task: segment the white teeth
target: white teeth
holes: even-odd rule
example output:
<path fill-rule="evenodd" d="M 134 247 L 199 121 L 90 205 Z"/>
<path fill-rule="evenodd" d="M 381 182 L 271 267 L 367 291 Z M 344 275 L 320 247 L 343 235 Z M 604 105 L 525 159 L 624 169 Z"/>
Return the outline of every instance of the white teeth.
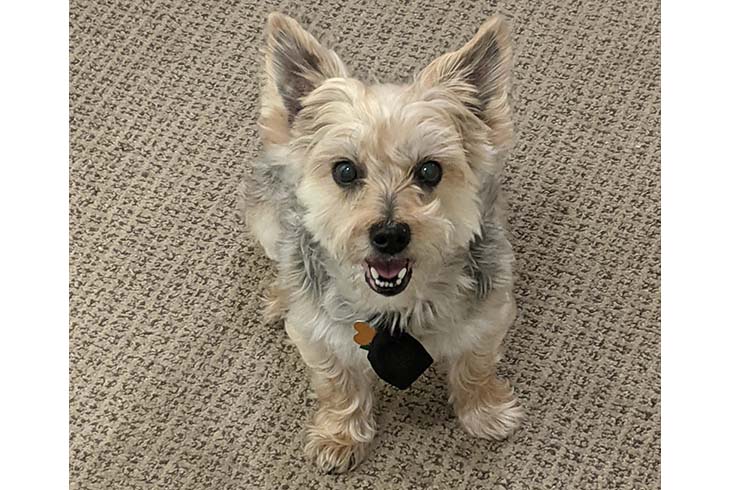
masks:
<path fill-rule="evenodd" d="M 399 282 L 393 283 L 394 282 L 385 281 L 375 280 L 375 282 L 379 287 L 384 288 L 391 288 L 395 287 L 400 284 L 400 280 L 397 281 Z"/>
<path fill-rule="evenodd" d="M 397 276 L 389 280 L 384 280 L 382 278 L 374 267 L 369 267 L 369 273 L 375 285 L 381 288 L 394 288 L 400 286 L 403 282 L 403 280 L 407 274 L 407 267 L 401 269 Z"/>

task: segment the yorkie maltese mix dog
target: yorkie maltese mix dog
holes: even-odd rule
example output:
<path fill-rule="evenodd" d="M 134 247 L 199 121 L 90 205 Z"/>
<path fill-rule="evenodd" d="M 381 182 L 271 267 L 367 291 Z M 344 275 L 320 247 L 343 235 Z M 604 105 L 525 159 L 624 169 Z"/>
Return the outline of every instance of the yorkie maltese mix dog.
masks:
<path fill-rule="evenodd" d="M 436 58 L 408 84 L 368 84 L 355 79 L 335 52 L 323 46 L 294 20 L 282 14 L 270 14 L 266 26 L 265 75 L 259 124 L 265 150 L 239 188 L 240 205 L 249 229 L 279 270 L 266 312 L 271 318 L 284 320 L 286 330 L 312 374 L 318 407 L 307 427 L 305 452 L 325 472 L 345 472 L 362 461 L 376 432 L 372 387 L 378 375 L 403 389 L 433 360 L 446 364 L 449 399 L 463 428 L 473 436 L 503 440 L 519 425 L 523 415 L 509 383 L 495 376 L 502 340 L 517 315 L 513 289 L 513 253 L 508 238 L 505 201 L 500 188 L 500 174 L 513 137 L 509 92 L 512 53 L 508 28 L 501 17 L 492 16 L 463 48 Z M 391 347 L 369 360 L 376 343 L 360 346 L 354 328 L 366 324 Z M 418 371 L 412 358 L 422 359 Z"/>

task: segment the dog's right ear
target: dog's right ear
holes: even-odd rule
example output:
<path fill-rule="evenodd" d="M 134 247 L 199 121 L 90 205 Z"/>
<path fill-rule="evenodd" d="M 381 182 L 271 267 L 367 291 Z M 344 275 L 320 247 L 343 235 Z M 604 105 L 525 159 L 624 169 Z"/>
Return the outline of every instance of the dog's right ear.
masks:
<path fill-rule="evenodd" d="M 265 85 L 263 90 L 260 125 L 265 144 L 280 144 L 288 141 L 291 125 L 302 108 L 301 99 L 318 87 L 321 83 L 330 78 L 349 76 L 346 68 L 335 52 L 324 47 L 310 34 L 303 29 L 294 19 L 280 13 L 270 13 L 266 26 L 265 71 Z"/>

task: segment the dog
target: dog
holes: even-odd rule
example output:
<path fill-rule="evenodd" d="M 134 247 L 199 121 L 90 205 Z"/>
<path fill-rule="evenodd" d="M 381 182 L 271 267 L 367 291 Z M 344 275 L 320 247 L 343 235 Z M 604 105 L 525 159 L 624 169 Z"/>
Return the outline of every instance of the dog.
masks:
<path fill-rule="evenodd" d="M 352 469 L 364 459 L 376 432 L 372 388 L 377 378 L 363 350 L 353 341 L 355 323 L 366 322 L 414 337 L 432 358 L 446 365 L 449 397 L 461 426 L 473 436 L 498 440 L 508 437 L 520 424 L 524 414 L 509 383 L 495 376 L 503 338 L 517 315 L 513 293 L 513 252 L 507 236 L 506 202 L 500 187 L 500 175 L 513 138 L 509 92 L 512 52 L 509 31 L 502 16 L 491 16 L 461 49 L 438 57 L 415 76 L 411 84 L 367 84 L 351 77 L 344 62 L 291 18 L 274 12 L 267 19 L 264 78 L 259 125 L 264 150 L 239 187 L 239 202 L 247 226 L 279 271 L 266 309 L 268 317 L 284 320 L 286 331 L 311 372 L 318 407 L 306 430 L 305 454 L 323 471 L 340 473 Z"/>

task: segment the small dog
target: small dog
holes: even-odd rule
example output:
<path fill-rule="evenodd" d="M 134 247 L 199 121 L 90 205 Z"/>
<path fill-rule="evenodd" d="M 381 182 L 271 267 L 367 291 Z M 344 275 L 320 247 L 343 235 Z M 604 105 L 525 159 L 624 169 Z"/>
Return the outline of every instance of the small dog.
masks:
<path fill-rule="evenodd" d="M 434 359 L 447 364 L 450 398 L 462 427 L 476 437 L 504 439 L 519 425 L 523 415 L 509 383 L 495 377 L 502 339 L 516 317 L 512 270 L 513 254 L 507 235 L 505 203 L 499 185 L 500 171 L 512 141 L 512 123 L 508 97 L 512 56 L 508 29 L 500 16 L 489 18 L 466 45 L 431 62 L 409 85 L 366 84 L 351 77 L 342 60 L 286 15 L 270 14 L 266 26 L 265 77 L 259 123 L 265 151 L 239 189 L 240 203 L 248 228 L 279 267 L 268 310 L 270 317 L 283 317 L 288 334 L 311 371 L 319 406 L 307 429 L 306 453 L 323 471 L 344 472 L 361 463 L 376 432 L 371 385 L 376 379 L 364 352 L 353 340 L 355 322 L 389 323 L 389 329 L 412 335 Z"/>

